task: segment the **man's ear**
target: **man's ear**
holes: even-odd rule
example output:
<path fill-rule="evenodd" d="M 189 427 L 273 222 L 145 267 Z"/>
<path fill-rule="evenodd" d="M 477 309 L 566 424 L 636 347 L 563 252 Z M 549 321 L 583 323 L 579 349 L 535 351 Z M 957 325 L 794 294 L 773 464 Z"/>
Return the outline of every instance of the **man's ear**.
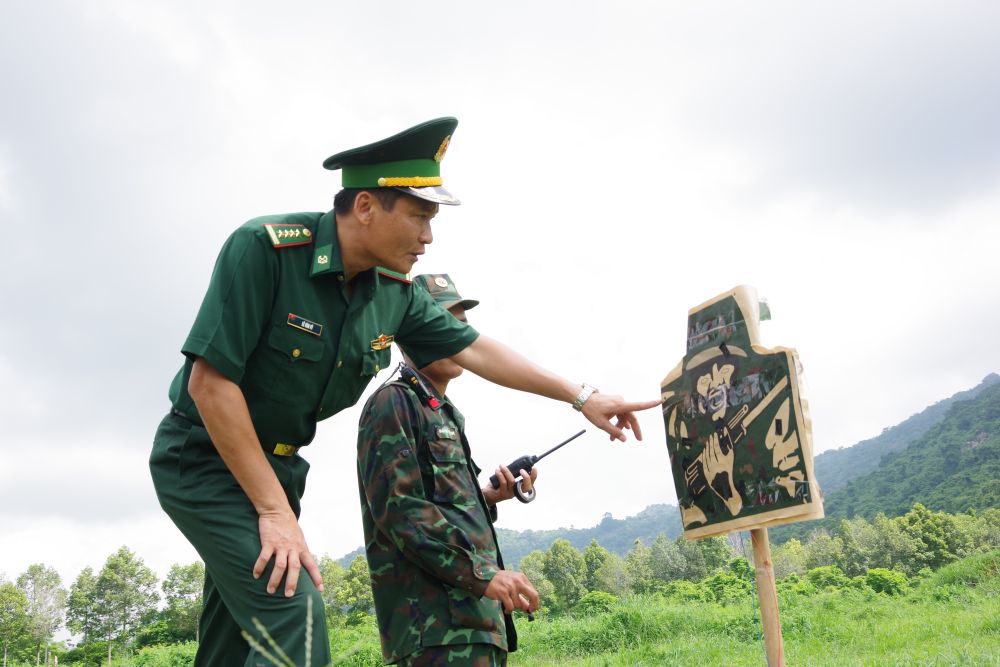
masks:
<path fill-rule="evenodd" d="M 373 208 L 379 206 L 376 199 L 369 191 L 362 191 L 356 195 L 353 206 L 353 212 L 355 216 L 362 224 L 367 225 L 371 220 Z"/>

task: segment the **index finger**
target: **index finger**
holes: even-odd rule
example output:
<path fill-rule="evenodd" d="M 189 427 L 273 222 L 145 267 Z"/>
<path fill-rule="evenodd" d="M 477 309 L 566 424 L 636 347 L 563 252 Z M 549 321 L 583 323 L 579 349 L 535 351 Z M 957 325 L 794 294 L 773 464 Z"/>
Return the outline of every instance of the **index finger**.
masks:
<path fill-rule="evenodd" d="M 523 492 L 527 494 L 531 492 L 533 487 L 533 479 L 530 473 L 522 469 L 518 471 L 521 478 L 522 493 Z"/>
<path fill-rule="evenodd" d="M 620 411 L 623 413 L 629 413 L 641 411 L 663 404 L 660 398 L 655 400 L 632 402 L 626 402 L 621 406 Z"/>
<path fill-rule="evenodd" d="M 255 579 L 259 579 L 265 570 L 267 565 L 274 553 L 273 547 L 266 545 L 261 547 L 262 548 L 260 553 L 252 568 L 252 574 Z"/>
<path fill-rule="evenodd" d="M 528 600 L 528 607 L 527 611 L 531 612 L 537 609 L 539 604 L 539 595 L 534 587 L 529 582 L 526 586 L 522 586 L 522 590 L 518 594 L 524 597 Z"/>

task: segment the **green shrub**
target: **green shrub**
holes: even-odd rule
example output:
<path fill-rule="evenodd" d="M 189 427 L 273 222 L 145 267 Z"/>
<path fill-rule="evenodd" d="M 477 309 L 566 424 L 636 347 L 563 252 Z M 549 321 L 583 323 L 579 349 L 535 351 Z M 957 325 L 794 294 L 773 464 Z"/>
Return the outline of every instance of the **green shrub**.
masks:
<path fill-rule="evenodd" d="M 603 614 L 608 612 L 618 604 L 618 598 L 612 594 L 601 591 L 591 591 L 582 596 L 578 603 L 573 607 L 573 612 L 583 615 Z"/>
<path fill-rule="evenodd" d="M 60 660 L 60 664 L 64 667 L 100 667 L 107 664 L 107 642 L 103 641 L 91 641 L 93 642 L 84 643 L 63 654 Z"/>
<path fill-rule="evenodd" d="M 891 595 L 895 595 L 903 593 L 908 589 L 908 581 L 906 575 L 900 572 L 883 568 L 875 568 L 868 571 L 866 578 L 866 582 L 869 587 L 876 592 Z"/>
<path fill-rule="evenodd" d="M 367 616 L 354 625 L 345 625 L 330 632 L 331 650 L 334 665 L 347 665 L 353 667 L 377 667 L 382 665 L 381 649 L 376 621 L 374 616 Z"/>
<path fill-rule="evenodd" d="M 808 571 L 806 575 L 809 582 L 819 589 L 826 589 L 833 588 L 838 589 L 843 588 L 849 585 L 850 581 L 843 571 L 838 567 L 834 565 L 828 565 L 814 568 Z"/>
<path fill-rule="evenodd" d="M 727 565 L 730 572 L 740 578 L 748 580 L 753 577 L 753 569 L 746 557 L 737 557 L 730 560 Z"/>
<path fill-rule="evenodd" d="M 707 601 L 713 598 L 713 594 L 705 588 L 687 580 L 672 580 L 661 585 L 658 589 L 659 593 L 668 599 L 680 601 Z"/>
<path fill-rule="evenodd" d="M 141 649 L 132 659 L 132 666 L 137 667 L 189 667 L 194 664 L 194 659 L 197 649 L 197 642 L 185 642 L 178 644 L 148 646 Z"/>
<path fill-rule="evenodd" d="M 796 604 L 800 599 L 813 597 L 818 592 L 813 585 L 806 581 L 801 581 L 790 584 L 777 586 L 777 592 L 780 609 L 786 609 L 790 606 Z"/>
<path fill-rule="evenodd" d="M 744 601 L 751 593 L 752 587 L 749 580 L 737 576 L 729 572 L 718 572 L 700 581 L 700 586 L 709 590 L 715 602 L 723 603 Z"/>
<path fill-rule="evenodd" d="M 817 591 L 816 586 L 807 579 L 801 579 L 799 576 L 792 574 L 776 582 L 776 588 L 779 594 L 794 595 L 802 595 L 809 596 L 814 595 Z"/>

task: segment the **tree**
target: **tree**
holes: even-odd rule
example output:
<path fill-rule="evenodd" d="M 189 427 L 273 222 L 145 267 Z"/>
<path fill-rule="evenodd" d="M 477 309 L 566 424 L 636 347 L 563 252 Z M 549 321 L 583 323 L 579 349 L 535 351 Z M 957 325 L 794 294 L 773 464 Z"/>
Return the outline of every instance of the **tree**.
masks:
<path fill-rule="evenodd" d="M 584 550 L 583 555 L 586 566 L 586 572 L 585 585 L 588 590 L 595 590 L 595 575 L 597 571 L 604 563 L 611 554 L 600 545 L 596 539 L 592 539 L 590 543 Z"/>
<path fill-rule="evenodd" d="M 61 587 L 61 578 L 56 570 L 41 564 L 33 564 L 17 578 L 17 585 L 24 593 L 28 601 L 28 621 L 25 631 L 27 636 L 34 644 L 37 664 L 40 660 L 42 648 L 45 647 L 47 661 L 48 644 L 62 623 L 67 591 Z"/>
<path fill-rule="evenodd" d="M 684 560 L 683 578 L 697 582 L 725 566 L 729 559 L 734 555 L 726 537 L 714 537 L 691 541 L 680 535 L 675 541 L 678 551 Z"/>
<path fill-rule="evenodd" d="M 954 516 L 957 528 L 967 536 L 969 543 L 969 550 L 973 553 L 991 551 L 1000 548 L 1000 510 L 993 508 L 980 511 L 971 510 L 967 513 Z"/>
<path fill-rule="evenodd" d="M 661 533 L 654 541 L 650 548 L 650 564 L 652 577 L 662 586 L 666 582 L 682 578 L 684 573 L 685 567 L 684 559 L 676 544 Z"/>
<path fill-rule="evenodd" d="M 97 625 L 97 618 L 95 610 L 95 600 L 97 579 L 91 567 L 86 567 L 78 576 L 70 588 L 66 612 L 67 626 L 72 632 L 83 635 L 83 643 L 87 643 L 93 639 Z"/>
<path fill-rule="evenodd" d="M 806 552 L 801 542 L 793 538 L 782 544 L 774 547 L 772 551 L 772 561 L 775 579 L 780 579 L 792 574 L 803 574 L 806 570 Z"/>
<path fill-rule="evenodd" d="M 336 598 L 347 572 L 343 566 L 328 555 L 324 555 L 317 563 L 324 583 L 324 589 L 321 594 L 326 612 L 327 626 L 332 626 L 337 620 L 342 620 L 343 614 Z"/>
<path fill-rule="evenodd" d="M 335 595 L 335 601 L 341 610 L 348 615 L 348 622 L 354 624 L 359 622 L 372 611 L 374 604 L 367 561 L 365 556 L 358 555 L 351 563 Z"/>
<path fill-rule="evenodd" d="M 3 667 L 7 667 L 8 653 L 23 636 L 28 623 L 28 610 L 29 602 L 23 591 L 11 582 L 2 582 L 0 586 L 0 643 L 3 647 Z"/>
<path fill-rule="evenodd" d="M 198 630 L 203 601 L 203 593 L 205 577 L 205 569 L 202 562 L 198 561 L 188 565 L 173 564 L 162 585 L 166 606 L 162 614 L 169 632 L 176 640 L 185 641 L 191 640 L 198 641 Z"/>
<path fill-rule="evenodd" d="M 587 592 L 585 585 L 587 573 L 586 563 L 583 556 L 565 539 L 556 539 L 550 547 L 545 556 L 543 568 L 544 575 L 552 584 L 554 588 L 554 594 L 558 604 L 563 610 L 568 610 Z"/>
<path fill-rule="evenodd" d="M 839 537 L 843 546 L 837 565 L 850 577 L 863 575 L 869 570 L 876 567 L 900 569 L 910 573 L 915 573 L 926 564 L 921 555 L 922 547 L 920 541 L 902 529 L 899 521 L 886 518 L 884 514 L 879 514 L 872 523 L 861 517 L 842 521 L 839 530 Z"/>
<path fill-rule="evenodd" d="M 953 516 L 942 512 L 933 512 L 917 502 L 908 513 L 896 520 L 906 534 L 920 541 L 921 547 L 919 557 L 921 562 L 919 567 L 928 567 L 936 569 L 965 555 L 969 551 L 970 540 L 959 528 Z"/>
<path fill-rule="evenodd" d="M 124 546 L 108 558 L 97 579 L 95 587 L 95 598 L 96 632 L 108 642 L 108 664 L 111 664 L 112 649 L 115 642 L 126 642 L 133 638 L 142 623 L 156 611 L 159 595 L 156 589 L 157 577 L 128 547 Z"/>
<path fill-rule="evenodd" d="M 816 567 L 836 564 L 842 562 L 843 540 L 839 537 L 832 537 L 828 531 L 819 528 L 810 533 L 804 546 L 805 556 L 804 564 L 807 571 Z"/>
<path fill-rule="evenodd" d="M 594 590 L 608 593 L 620 598 L 626 595 L 630 589 L 630 580 L 625 565 L 624 559 L 613 553 L 609 553 L 609 556 L 594 574 Z"/>
<path fill-rule="evenodd" d="M 630 590 L 637 593 L 645 593 L 653 590 L 654 584 L 652 565 L 652 556 L 650 548 L 645 546 L 641 540 L 636 539 L 632 548 L 625 558 L 624 567 L 629 583 Z"/>
<path fill-rule="evenodd" d="M 904 571 L 908 574 L 915 574 L 921 569 L 922 565 L 919 561 L 920 541 L 905 531 L 898 520 L 888 518 L 880 512 L 873 521 L 873 527 L 875 535 L 874 553 L 870 561 L 873 567 L 879 567 Z"/>

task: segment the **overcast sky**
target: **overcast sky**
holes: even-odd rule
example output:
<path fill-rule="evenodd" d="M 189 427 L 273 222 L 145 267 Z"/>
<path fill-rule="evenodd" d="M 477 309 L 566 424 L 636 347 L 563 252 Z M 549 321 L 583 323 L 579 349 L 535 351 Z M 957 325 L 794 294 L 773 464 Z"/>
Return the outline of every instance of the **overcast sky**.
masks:
<path fill-rule="evenodd" d="M 166 394 L 220 245 L 234 228 L 257 214 L 329 209 L 340 176 L 319 166 L 333 152 L 379 139 L 431 118 L 452 114 L 461 120 L 442 168 L 446 185 L 464 201 L 434 220 L 435 241 L 414 272 L 449 272 L 465 295 L 482 303 L 468 315 L 475 326 L 563 376 L 635 399 L 657 398 L 661 379 L 684 356 L 686 310 L 737 284 L 753 284 L 770 303 L 774 321 L 763 324 L 764 343 L 799 349 L 818 452 L 851 445 L 1000 369 L 1000 284 L 997 266 L 1000 212 L 1000 6 L 996 2 L 542 2 L 468 3 L 205 2 L 98 0 L 84 2 L 5 2 L 0 15 L 0 218 L 5 242 L 0 333 L 0 571 L 12 578 L 37 561 L 58 568 L 67 587 L 85 565 L 98 569 L 120 545 L 128 545 L 163 577 L 171 564 L 193 562 L 196 554 L 157 506 L 146 463 L 155 427 L 168 408 Z M 502 506 L 500 526 L 514 529 L 594 526 L 606 511 L 623 518 L 653 503 L 675 503 L 660 412 L 642 413 L 644 443 L 611 444 L 595 429 L 543 463 L 535 503 Z M 466 415 L 475 459 L 485 469 L 549 447 L 586 425 L 568 406 L 496 388 L 471 374 L 453 383 L 450 395 Z M 357 407 L 324 422 L 305 455 L 313 465 L 301 519 L 312 550 L 338 557 L 362 544 L 354 462 Z"/>

